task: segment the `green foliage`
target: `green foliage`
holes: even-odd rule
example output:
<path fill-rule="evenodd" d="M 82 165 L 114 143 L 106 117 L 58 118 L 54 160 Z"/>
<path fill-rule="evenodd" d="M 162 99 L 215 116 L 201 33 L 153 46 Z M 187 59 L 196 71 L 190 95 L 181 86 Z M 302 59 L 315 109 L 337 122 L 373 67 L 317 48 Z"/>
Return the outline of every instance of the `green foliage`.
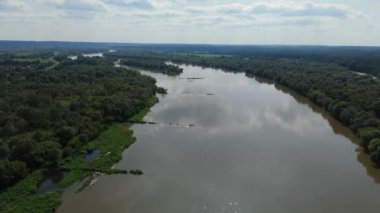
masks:
<path fill-rule="evenodd" d="M 167 94 L 167 90 L 165 88 L 159 87 L 158 87 L 156 92 L 159 94 L 165 94 L 163 95 Z"/>
<path fill-rule="evenodd" d="M 379 168 L 380 166 L 380 148 L 377 149 L 377 150 L 371 153 L 371 159 L 376 163 Z"/>
<path fill-rule="evenodd" d="M 376 128 L 372 127 L 368 127 L 370 128 L 366 128 L 360 129 L 358 134 L 359 134 L 362 144 L 365 148 L 369 148 L 368 147 L 371 141 L 377 138 L 380 138 L 380 130 Z"/>
<path fill-rule="evenodd" d="M 64 188 L 65 188 L 69 186 L 79 180 L 81 180 L 90 174 L 90 172 L 86 172 L 81 170 L 72 170 L 58 183 L 59 187 Z"/>
<path fill-rule="evenodd" d="M 54 210 L 60 203 L 60 197 L 59 193 L 55 191 L 39 196 L 32 195 L 36 192 L 39 183 L 43 180 L 43 171 L 37 171 L 30 174 L 26 178 L 19 182 L 14 186 L 10 188 L 6 191 L 0 194 L 0 212 L 5 212 L 9 213 L 14 212 L 54 212 Z"/>
<path fill-rule="evenodd" d="M 14 183 L 18 180 L 23 177 L 27 174 L 27 171 L 26 166 L 24 162 L 16 161 L 0 160 L 0 187 L 3 188 Z"/>
<path fill-rule="evenodd" d="M 372 139 L 369 144 L 368 147 L 368 149 L 369 153 L 373 153 L 377 151 L 380 147 L 380 138 L 375 138 L 377 139 Z"/>
<path fill-rule="evenodd" d="M 58 189 L 39 195 L 35 194 L 38 186 L 44 178 L 43 172 L 37 171 L 29 175 L 14 186 L 9 188 L 8 190 L 0 194 L 0 212 L 54 212 L 61 202 L 61 197 L 62 189 L 67 187 L 79 180 L 81 180 L 93 173 L 98 172 L 108 174 L 127 174 L 128 172 L 124 170 L 114 169 L 110 168 L 121 159 L 123 151 L 131 145 L 135 140 L 133 133 L 130 129 L 130 123 L 112 125 L 103 132 L 95 139 L 82 148 L 82 150 L 75 155 L 68 158 L 61 162 L 61 168 L 69 172 L 58 184 Z M 100 150 L 101 155 L 91 162 L 87 164 L 84 160 L 85 155 L 94 148 Z M 83 184 L 82 189 L 92 180 L 90 178 Z M 152 104 L 155 99 L 151 98 L 147 105 Z M 142 171 L 136 169 L 136 174 L 141 175 Z M 0 172 L 2 172 L 2 160 L 0 160 Z M 51 147 L 47 143 L 46 147 Z"/>
<path fill-rule="evenodd" d="M 141 122 L 147 113 L 149 112 L 150 108 L 158 102 L 158 98 L 155 96 L 151 96 L 153 97 L 149 98 L 146 104 L 146 107 L 136 114 L 129 119 L 130 122 Z"/>

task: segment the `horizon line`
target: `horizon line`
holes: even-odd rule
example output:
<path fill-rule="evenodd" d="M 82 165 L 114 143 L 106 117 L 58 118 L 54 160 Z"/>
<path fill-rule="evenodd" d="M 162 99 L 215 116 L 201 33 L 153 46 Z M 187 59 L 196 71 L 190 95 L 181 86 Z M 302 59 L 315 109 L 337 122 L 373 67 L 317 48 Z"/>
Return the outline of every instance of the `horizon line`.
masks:
<path fill-rule="evenodd" d="M 371 47 L 380 48 L 380 45 L 363 45 L 341 44 L 289 44 L 273 43 L 255 44 L 253 43 L 249 44 L 245 44 L 235 43 L 237 44 L 229 43 L 192 43 L 158 42 L 130 42 L 108 41 L 86 41 L 52 40 L 22 40 L 0 39 L 0 42 L 25 42 L 46 43 L 50 42 L 63 43 L 77 43 L 100 44 L 108 44 L 131 45 L 187 45 L 191 46 L 191 45 L 214 46 L 289 46 L 293 46 L 326 47 Z"/>

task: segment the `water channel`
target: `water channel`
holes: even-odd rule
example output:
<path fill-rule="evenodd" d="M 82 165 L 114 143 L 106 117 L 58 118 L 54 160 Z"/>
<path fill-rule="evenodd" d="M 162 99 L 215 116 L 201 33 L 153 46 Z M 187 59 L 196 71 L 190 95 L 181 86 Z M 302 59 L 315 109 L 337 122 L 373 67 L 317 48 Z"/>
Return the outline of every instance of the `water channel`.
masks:
<path fill-rule="evenodd" d="M 184 72 L 176 78 L 154 73 L 142 72 L 157 78 L 157 85 L 168 89 L 168 94 L 160 97 L 160 102 L 153 107 L 144 119 L 158 124 L 137 124 L 133 126 L 136 143 L 124 152 L 124 159 L 114 166 L 121 169 L 141 169 L 145 174 L 141 176 L 125 175 L 108 175 L 100 176 L 95 184 L 80 193 L 76 193 L 76 183 L 64 192 L 63 203 L 57 212 L 116 212 L 147 213 L 155 212 L 176 213 L 225 212 L 240 213 L 244 212 L 272 213 L 371 212 L 377 212 L 380 208 L 378 198 L 380 194 L 380 171 L 372 166 L 368 156 L 358 149 L 357 139 L 350 131 L 306 99 L 285 88 L 273 84 L 262 79 L 249 78 L 243 74 L 228 73 L 220 70 L 183 65 Z"/>

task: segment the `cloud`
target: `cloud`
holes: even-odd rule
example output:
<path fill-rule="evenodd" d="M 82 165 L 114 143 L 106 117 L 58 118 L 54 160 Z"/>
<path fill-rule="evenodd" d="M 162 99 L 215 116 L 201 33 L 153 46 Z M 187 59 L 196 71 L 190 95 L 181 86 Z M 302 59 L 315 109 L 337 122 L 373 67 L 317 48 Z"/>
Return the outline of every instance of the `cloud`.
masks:
<path fill-rule="evenodd" d="M 321 3 L 314 2 L 310 1 L 299 2 L 289 1 L 283 1 L 279 3 L 267 3 L 269 2 L 255 4 L 251 7 L 250 11 L 256 14 L 276 14 L 282 16 L 294 16 L 303 17 L 307 16 L 326 17 L 343 18 L 352 17 L 360 15 L 360 12 L 355 11 L 346 6 L 341 4 Z"/>
<path fill-rule="evenodd" d="M 25 2 L 17 0 L 0 0 L 0 11 L 15 11 L 24 9 L 28 6 L 27 5 Z"/>
<path fill-rule="evenodd" d="M 0 27 L 12 29 L 13 26 L 33 26 L 40 30 L 42 25 L 46 31 L 50 31 L 52 26 L 75 26 L 77 30 L 68 35 L 73 36 L 85 32 L 89 35 L 100 34 L 106 38 L 118 38 L 123 41 L 132 38 L 138 41 L 152 37 L 154 42 L 158 40 L 168 42 L 190 41 L 195 40 L 208 43 L 216 42 L 223 43 L 223 39 L 237 43 L 257 42 L 253 39 L 266 40 L 271 39 L 280 43 L 297 38 L 296 43 L 304 39 L 299 37 L 300 33 L 308 34 L 308 38 L 319 41 L 324 39 L 323 33 L 336 40 L 344 35 L 343 31 L 347 31 L 352 38 L 356 39 L 359 33 L 371 30 L 375 33 L 360 35 L 368 41 L 374 40 L 375 35 L 379 30 L 374 27 L 378 21 L 379 17 L 376 13 L 371 14 L 380 3 L 374 3 L 368 8 L 364 6 L 360 8 L 349 2 L 337 4 L 324 0 L 242 0 L 238 1 L 228 0 L 0 0 Z M 119 32 L 118 35 L 109 33 L 102 32 Z M 371 5 L 368 0 L 362 5 Z M 362 30 L 352 30 L 354 26 Z M 361 26 L 367 27 L 363 30 Z M 364 15 L 364 11 L 369 15 Z"/>
<path fill-rule="evenodd" d="M 313 26 L 318 26 L 324 23 L 332 23 L 340 20 L 361 18 L 366 16 L 362 12 L 354 10 L 347 6 L 342 4 L 323 3 L 310 1 L 290 1 L 271 1 L 251 3 L 234 3 L 214 5 L 204 6 L 198 6 L 200 5 L 186 7 L 184 10 L 187 12 L 189 17 L 196 17 L 197 20 L 204 20 L 200 23 L 206 23 L 203 21 L 212 19 L 217 20 L 229 20 L 223 23 L 228 25 L 243 26 L 287 26 L 292 25 Z"/>
<path fill-rule="evenodd" d="M 52 16 L 55 11 L 55 15 L 65 19 L 86 20 L 93 20 L 96 16 L 100 19 L 119 16 L 119 15 L 124 13 L 128 13 L 135 16 L 131 18 L 137 19 L 140 17 L 133 12 L 137 10 L 140 11 L 149 10 L 153 9 L 153 7 L 149 0 L 36 0 L 40 3 L 49 9 L 53 9 L 53 11 L 49 10 Z M 130 9 L 127 11 L 124 9 L 126 8 Z"/>
<path fill-rule="evenodd" d="M 77 20 L 75 21 L 84 20 L 93 20 L 97 16 L 101 16 L 107 13 L 108 9 L 106 4 L 105 4 L 100 0 L 33 0 L 39 3 L 34 7 L 35 11 L 33 11 L 38 17 L 41 12 L 49 16 L 51 20 L 59 21 L 70 20 Z"/>
<path fill-rule="evenodd" d="M 16 8 L 25 7 L 25 2 L 31 4 L 38 2 L 47 7 L 46 10 L 52 9 L 59 10 L 55 13 L 60 17 L 78 19 L 92 19 L 96 16 L 102 19 L 113 17 L 127 17 L 129 22 L 136 22 L 159 26 L 163 24 L 166 26 L 202 26 L 215 27 L 232 26 L 236 27 L 259 26 L 290 26 L 288 25 L 317 26 L 328 22 L 365 17 L 362 13 L 342 4 L 322 3 L 314 1 L 296 1 L 292 0 L 272 1 L 262 1 L 251 3 L 236 2 L 230 3 L 220 3 L 220 1 L 178 0 L 36 0 L 32 1 L 12 0 L 0 0 L 0 5 L 9 12 L 11 8 Z M 54 10 L 50 11 L 53 17 Z"/>
<path fill-rule="evenodd" d="M 105 11 L 105 6 L 101 1 L 93 0 L 74 0 L 76 1 L 70 0 L 54 0 L 52 1 L 45 1 L 46 3 L 54 6 L 55 8 L 63 10 L 75 11 L 80 12 L 78 11 L 94 12 Z"/>
<path fill-rule="evenodd" d="M 153 7 L 151 3 L 147 0 L 135 0 L 131 1 L 119 0 L 104 0 L 104 3 L 113 5 L 123 7 L 131 8 L 146 9 L 153 9 Z"/>
<path fill-rule="evenodd" d="M 37 2 L 44 4 L 61 4 L 65 2 L 67 0 L 37 0 Z"/>
<path fill-rule="evenodd" d="M 197 14 L 206 13 L 210 13 L 224 15 L 257 15 L 255 16 L 264 15 L 273 15 L 289 17 L 307 17 L 311 16 L 318 17 L 331 17 L 338 18 L 357 17 L 363 14 L 361 13 L 341 4 L 320 3 L 308 1 L 283 1 L 277 2 L 261 2 L 249 4 L 235 3 L 230 4 L 226 4 L 204 7 L 206 6 L 197 6 L 185 8 L 188 12 Z"/>

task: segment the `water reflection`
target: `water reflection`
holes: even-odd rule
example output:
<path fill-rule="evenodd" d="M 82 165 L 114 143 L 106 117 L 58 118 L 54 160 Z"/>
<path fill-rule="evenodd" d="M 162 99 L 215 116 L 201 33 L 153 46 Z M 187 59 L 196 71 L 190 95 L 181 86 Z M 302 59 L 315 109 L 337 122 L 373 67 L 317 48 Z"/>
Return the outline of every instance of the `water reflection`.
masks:
<path fill-rule="evenodd" d="M 335 119 L 327 112 L 310 101 L 305 97 L 296 93 L 292 90 L 287 87 L 277 84 L 270 80 L 265 78 L 250 76 L 259 82 L 275 86 L 275 88 L 282 92 L 291 96 L 299 103 L 307 106 L 314 112 L 319 114 L 329 123 L 329 127 L 331 127 L 335 134 L 342 135 L 354 144 L 359 146 L 361 140 L 347 128 L 340 123 L 340 122 Z M 357 155 L 357 159 L 365 168 L 367 172 L 368 176 L 372 177 L 375 183 L 380 184 L 380 170 L 374 166 L 368 155 L 364 151 L 360 146 L 356 150 Z"/>
<path fill-rule="evenodd" d="M 286 90 L 240 74 L 226 73 L 219 70 L 188 66 L 183 66 L 184 72 L 180 77 L 170 77 L 154 73 L 145 73 L 156 78 L 159 85 L 168 89 L 168 94 L 160 97 L 160 102 L 152 108 L 144 120 L 156 122 L 161 125 L 134 125 L 133 129 L 137 142 L 124 152 L 124 159 L 115 166 L 121 169 L 138 168 L 144 171 L 144 175 L 139 177 L 116 175 L 102 176 L 94 186 L 78 194 L 72 189 L 65 192 L 63 204 L 58 212 L 257 212 L 369 212 L 380 208 L 380 203 L 372 202 L 380 193 L 380 189 L 365 172 L 363 167 L 358 161 L 355 150 L 358 145 L 350 143 L 343 127 L 339 129 L 332 119 L 309 103 Z M 162 125 L 171 123 L 186 124 L 194 124 L 194 128 L 172 125 Z M 183 94 L 207 94 L 208 92 L 216 95 L 210 96 Z M 195 77 L 202 79 L 190 81 L 184 80 Z"/>
<path fill-rule="evenodd" d="M 56 189 L 57 185 L 68 173 L 65 171 L 59 171 L 53 174 L 47 179 L 41 183 L 36 192 L 37 195 L 40 195 L 53 190 Z"/>
<path fill-rule="evenodd" d="M 90 153 L 85 156 L 84 161 L 87 163 L 91 162 L 97 158 L 101 153 L 101 151 L 97 149 L 94 150 Z"/>
<path fill-rule="evenodd" d="M 98 57 L 103 58 L 104 56 L 104 54 L 102 53 L 91 53 L 87 54 L 82 54 L 83 57 L 93 58 L 94 57 Z M 78 59 L 78 55 L 71 55 L 66 58 L 73 60 L 77 60 Z"/>

